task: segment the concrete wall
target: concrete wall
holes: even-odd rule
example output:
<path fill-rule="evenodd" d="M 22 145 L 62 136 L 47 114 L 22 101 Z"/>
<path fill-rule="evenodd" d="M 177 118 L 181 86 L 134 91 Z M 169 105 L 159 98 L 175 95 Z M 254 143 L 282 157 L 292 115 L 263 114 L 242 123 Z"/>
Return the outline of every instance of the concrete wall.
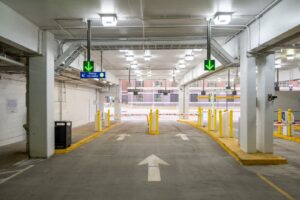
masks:
<path fill-rule="evenodd" d="M 96 90 L 94 89 L 79 86 L 75 85 L 60 83 L 56 82 L 55 87 L 55 120 L 65 120 L 72 121 L 74 127 L 86 124 L 94 121 L 94 117 L 96 112 Z M 60 114 L 60 105 L 62 109 Z M 59 104 L 62 103 L 62 105 Z"/>
<path fill-rule="evenodd" d="M 278 97 L 274 102 L 274 111 L 277 111 L 279 107 L 280 108 L 284 111 L 285 111 L 289 108 L 291 108 L 293 112 L 294 110 L 294 115 L 296 120 L 300 120 L 300 91 L 280 91 L 275 93 Z M 277 119 L 277 114 L 278 113 L 274 112 L 274 120 Z"/>
<path fill-rule="evenodd" d="M 24 140 L 25 138 L 25 131 L 22 125 L 26 123 L 26 113 L 25 94 L 26 90 L 25 77 L 18 75 L 8 75 L 0 74 L 1 77 L 0 82 L 0 142 L 0 146 Z"/>
<path fill-rule="evenodd" d="M 14 75 L 0 74 L 0 139 L 0 146 L 9 144 L 25 140 L 26 136 L 23 126 L 26 122 L 26 104 L 25 100 L 26 84 L 24 75 Z M 68 84 L 64 84 L 63 90 L 60 90 L 60 83 L 56 82 L 55 87 L 54 99 L 55 105 L 55 120 L 60 120 L 60 114 L 59 91 L 63 91 L 62 100 L 62 120 L 66 120 L 73 121 L 73 127 L 79 126 L 94 121 L 94 116 L 96 109 L 96 90 L 94 89 Z"/>

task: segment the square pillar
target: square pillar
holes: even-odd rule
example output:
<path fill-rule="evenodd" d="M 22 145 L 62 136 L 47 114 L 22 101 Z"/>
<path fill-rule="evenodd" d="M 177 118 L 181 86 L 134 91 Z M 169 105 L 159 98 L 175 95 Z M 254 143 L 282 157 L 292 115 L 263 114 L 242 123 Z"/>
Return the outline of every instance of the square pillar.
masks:
<path fill-rule="evenodd" d="M 274 89 L 275 75 L 275 67 L 274 69 L 275 62 L 275 58 L 274 54 L 269 54 L 271 55 L 257 57 L 256 61 L 258 69 L 257 82 L 257 126 L 257 150 L 263 153 L 273 153 L 273 117 L 274 113 L 273 106 L 273 102 L 268 100 L 268 94 L 274 95 L 275 91 Z"/>
<path fill-rule="evenodd" d="M 240 99 L 240 139 L 239 143 L 242 150 L 247 153 L 256 153 L 256 65 L 254 57 L 249 57 L 248 52 L 248 38 L 247 34 L 243 34 L 240 39 L 240 94 L 241 92 Z"/>
<path fill-rule="evenodd" d="M 121 86 L 119 85 L 118 85 L 116 86 L 115 87 L 116 92 L 115 90 L 114 108 L 114 118 L 116 122 L 120 122 L 121 120 L 121 98 L 120 100 L 121 92 L 120 93 L 121 89 L 120 90 Z"/>
<path fill-rule="evenodd" d="M 179 89 L 179 115 L 180 119 L 188 119 L 189 115 L 188 117 L 189 111 L 189 87 L 187 86 L 181 86 Z"/>
<path fill-rule="evenodd" d="M 44 32 L 42 42 L 42 51 L 43 55 L 39 57 L 30 58 L 29 65 L 29 153 L 31 158 L 47 158 L 54 154 L 54 99 L 53 95 L 54 91 L 54 63 L 55 53 L 57 48 L 56 43 L 52 34 L 48 32 Z"/>

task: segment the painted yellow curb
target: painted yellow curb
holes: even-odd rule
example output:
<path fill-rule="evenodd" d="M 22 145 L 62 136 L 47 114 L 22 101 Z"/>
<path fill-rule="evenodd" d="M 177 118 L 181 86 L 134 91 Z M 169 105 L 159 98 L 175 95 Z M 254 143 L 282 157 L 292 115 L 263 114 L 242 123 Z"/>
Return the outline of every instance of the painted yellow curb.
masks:
<path fill-rule="evenodd" d="M 257 152 L 258 153 L 249 154 L 242 151 L 239 146 L 238 141 L 237 139 L 233 138 L 220 138 L 213 132 L 206 129 L 208 128 L 198 127 L 196 123 L 191 121 L 185 120 L 176 120 L 179 122 L 187 124 L 192 126 L 197 129 L 202 131 L 210 136 L 226 151 L 236 160 L 240 163 L 244 165 L 271 165 L 286 164 L 287 160 L 283 157 L 271 154 L 265 154 Z"/>
<path fill-rule="evenodd" d="M 295 142 L 300 143 L 300 138 L 298 137 L 291 136 L 293 137 L 283 135 L 276 133 L 273 134 L 274 137 L 282 139 L 291 141 Z"/>
<path fill-rule="evenodd" d="M 107 128 L 100 132 L 96 132 L 89 136 L 73 144 L 69 147 L 65 149 L 57 149 L 55 150 L 55 154 L 64 154 L 69 153 L 69 152 L 74 150 L 79 147 L 93 140 L 106 132 L 119 125 L 121 124 L 119 123 L 117 123 L 112 125 L 108 128 Z"/>

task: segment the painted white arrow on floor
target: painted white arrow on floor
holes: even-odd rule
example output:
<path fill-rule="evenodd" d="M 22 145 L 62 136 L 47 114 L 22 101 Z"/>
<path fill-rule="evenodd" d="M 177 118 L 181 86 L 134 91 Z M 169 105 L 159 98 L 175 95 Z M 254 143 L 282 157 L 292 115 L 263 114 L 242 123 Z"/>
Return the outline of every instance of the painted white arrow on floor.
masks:
<path fill-rule="evenodd" d="M 117 140 L 117 141 L 121 141 L 125 139 L 125 137 L 129 137 L 131 135 L 127 134 L 119 134 Z"/>
<path fill-rule="evenodd" d="M 148 182 L 157 182 L 161 181 L 160 171 L 159 166 L 159 164 L 165 165 L 169 165 L 168 163 L 156 156 L 157 155 L 152 154 L 139 163 L 138 165 L 148 165 Z"/>
<path fill-rule="evenodd" d="M 182 140 L 187 141 L 190 139 L 185 135 L 187 134 L 176 134 L 177 137 L 181 137 Z"/>

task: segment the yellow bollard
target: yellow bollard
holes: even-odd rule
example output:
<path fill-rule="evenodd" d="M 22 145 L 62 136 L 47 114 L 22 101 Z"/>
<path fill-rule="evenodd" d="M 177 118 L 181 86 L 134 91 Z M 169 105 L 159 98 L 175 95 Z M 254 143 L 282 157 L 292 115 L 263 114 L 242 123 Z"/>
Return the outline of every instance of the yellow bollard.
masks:
<path fill-rule="evenodd" d="M 202 108 L 200 107 L 198 107 L 198 127 L 202 127 L 203 121 Z"/>
<path fill-rule="evenodd" d="M 212 129 L 211 128 L 211 109 L 208 109 L 208 130 Z"/>
<path fill-rule="evenodd" d="M 278 109 L 278 120 L 277 124 L 278 123 L 277 128 L 278 132 L 277 130 L 278 134 L 280 134 L 281 136 L 282 132 L 282 109 Z"/>
<path fill-rule="evenodd" d="M 157 108 L 156 113 L 156 134 L 159 134 L 159 112 Z"/>
<path fill-rule="evenodd" d="M 110 121 L 110 109 L 108 109 L 107 117 L 108 123 L 108 128 L 110 128 L 110 124 L 111 126 Z"/>
<path fill-rule="evenodd" d="M 219 113 L 219 137 L 222 137 L 223 136 L 222 123 L 222 110 L 220 110 Z"/>
<path fill-rule="evenodd" d="M 230 125 L 229 123 L 230 127 L 230 131 L 229 129 L 230 133 L 230 138 L 233 138 L 233 110 L 230 110 L 230 114 L 229 118 L 230 116 L 229 121 Z"/>
<path fill-rule="evenodd" d="M 287 119 L 287 124 L 288 122 L 287 129 L 287 133 L 290 138 L 292 135 L 292 110 L 290 109 L 288 109 L 287 116 L 288 114 Z"/>
<path fill-rule="evenodd" d="M 214 109 L 214 130 L 217 130 L 217 109 Z"/>
<path fill-rule="evenodd" d="M 153 123 L 152 119 L 153 121 L 152 114 L 152 109 L 150 109 L 149 118 L 149 134 L 153 133 L 152 132 L 152 128 Z"/>
<path fill-rule="evenodd" d="M 99 109 L 97 112 L 97 128 L 98 132 L 99 132 L 103 131 L 101 129 L 101 112 Z"/>

